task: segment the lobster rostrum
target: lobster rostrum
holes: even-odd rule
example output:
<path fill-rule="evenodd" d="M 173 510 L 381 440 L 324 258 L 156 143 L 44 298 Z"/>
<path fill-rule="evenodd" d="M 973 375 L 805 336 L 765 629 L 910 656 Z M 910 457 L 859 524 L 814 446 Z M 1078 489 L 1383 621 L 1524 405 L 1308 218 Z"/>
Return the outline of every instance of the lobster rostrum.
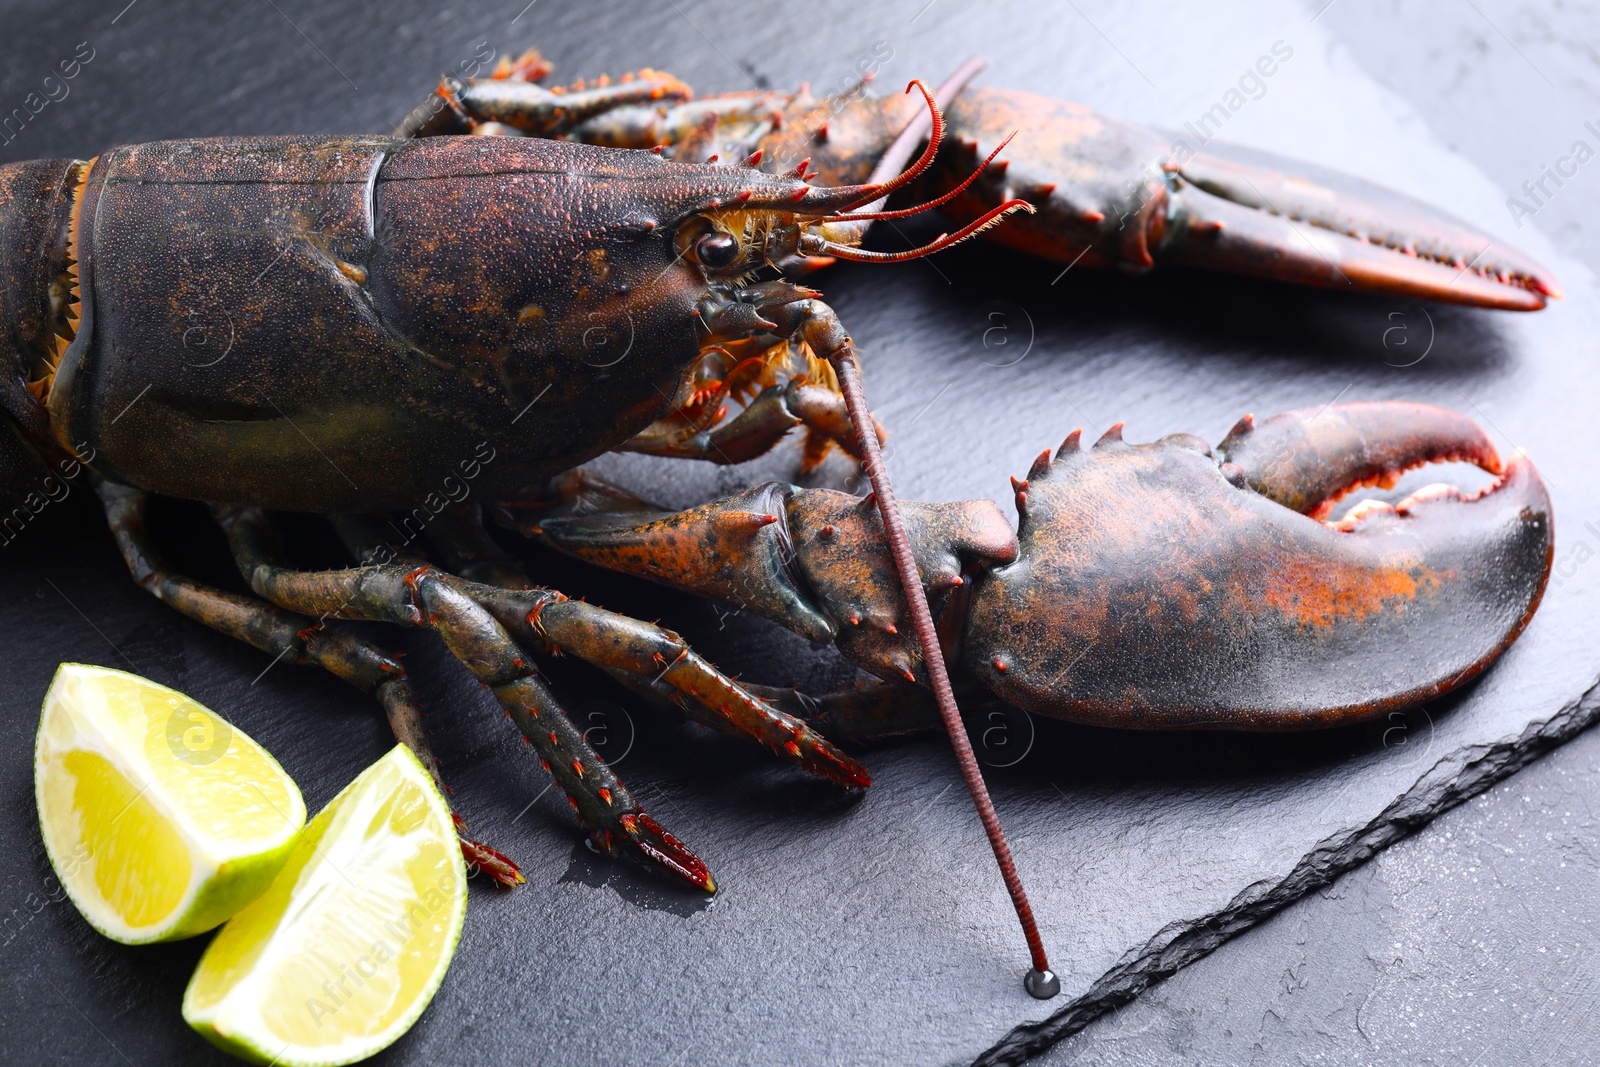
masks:
<path fill-rule="evenodd" d="M 828 257 L 898 260 L 938 251 L 1029 205 L 1003 199 L 925 246 L 896 254 L 858 248 L 865 225 L 967 197 L 982 166 L 917 208 L 883 209 L 883 200 L 924 180 L 942 159 L 941 117 L 931 106 L 926 148 L 908 124 L 861 183 L 814 184 L 800 165 L 775 175 L 744 162 L 689 162 L 657 152 L 540 138 L 435 136 L 472 101 L 449 87 L 389 137 L 222 138 L 119 147 L 96 158 L 0 166 L 1 489 L 17 500 L 51 469 L 91 470 L 116 541 L 137 583 L 185 615 L 287 661 L 320 666 L 377 696 L 397 733 L 438 777 L 404 667 L 382 645 L 339 624 L 348 618 L 433 630 L 491 693 L 563 791 L 594 844 L 713 891 L 707 865 L 647 814 L 573 724 L 535 666 L 535 653 L 569 653 L 698 722 L 751 739 L 806 770 L 850 789 L 868 786 L 869 774 L 822 732 L 866 733 L 848 699 L 814 722 L 779 705 L 795 698 L 730 680 L 671 632 L 538 587 L 482 526 L 482 502 L 563 551 L 756 608 L 910 692 L 945 671 L 919 602 L 930 598 L 963 680 L 1033 710 L 1115 725 L 1281 727 L 1343 722 L 1459 686 L 1510 644 L 1535 607 L 1551 562 L 1549 503 L 1533 466 L 1518 456 L 1505 465 L 1470 421 L 1429 407 L 1347 405 L 1238 427 L 1215 451 L 1186 434 L 1129 447 L 1114 433 L 1088 449 L 1075 436 L 1016 485 L 1019 533 L 988 503 L 906 505 L 903 537 L 883 481 L 871 500 L 774 484 L 676 515 L 661 514 L 582 471 L 582 463 L 613 448 L 728 461 L 760 454 L 798 425 L 812 434 L 812 458 L 835 441 L 875 470 L 877 448 L 842 324 L 814 290 L 762 274 Z M 516 78 L 491 79 L 498 126 L 568 136 L 586 124 L 663 117 L 688 91 L 650 73 L 615 85 L 558 94 Z M 164 562 L 144 527 L 151 494 L 209 501 L 252 597 L 210 587 Z M 1322 524 L 1321 507 L 1349 487 L 1449 457 L 1469 459 L 1501 479 L 1475 501 L 1441 489 Z M 358 564 L 329 572 L 298 569 L 288 557 L 265 509 L 324 513 Z M 506 857 L 463 836 L 467 857 L 506 885 L 522 877 Z M 691 129 L 716 133 L 733 104 L 715 101 Z"/>
<path fill-rule="evenodd" d="M 1514 310 L 1536 310 L 1562 291 L 1552 274 L 1524 253 L 1425 203 L 1339 172 L 1211 140 L 1209 127 L 1170 133 L 1122 121 L 1075 104 L 1031 94 L 965 84 L 983 68 L 973 59 L 940 89 L 950 135 L 913 195 L 930 198 L 951 192 L 984 160 L 983 175 L 943 205 L 942 211 L 959 226 L 1017 197 L 1037 210 L 984 235 L 1011 248 L 1057 262 L 1144 272 L 1158 266 L 1185 266 L 1226 271 L 1303 285 Z M 679 160 L 742 159 L 759 150 L 769 170 L 807 163 L 829 185 L 864 181 L 911 116 L 904 98 L 872 96 L 858 88 L 824 100 L 809 93 L 741 92 L 699 98 L 673 76 L 647 70 L 627 82 L 545 89 L 537 84 L 552 68 L 532 51 L 514 62 L 504 61 L 491 77 L 447 81 L 400 128 L 405 131 L 522 134 L 638 148 L 661 146 Z M 998 158 L 990 155 L 1018 129 L 1027 131 Z M 557 118 L 545 104 L 554 98 L 567 106 Z M 660 95 L 640 102 L 640 85 L 648 85 Z"/>

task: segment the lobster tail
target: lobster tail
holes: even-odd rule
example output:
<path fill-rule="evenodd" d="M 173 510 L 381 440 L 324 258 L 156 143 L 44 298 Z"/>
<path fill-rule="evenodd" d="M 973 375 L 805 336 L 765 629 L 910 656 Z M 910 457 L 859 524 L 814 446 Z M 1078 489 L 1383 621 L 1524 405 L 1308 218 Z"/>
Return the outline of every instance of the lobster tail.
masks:
<path fill-rule="evenodd" d="M 6 414 L 31 433 L 43 425 L 42 397 L 76 320 L 76 287 L 70 237 L 72 209 L 83 166 L 73 160 L 47 160 L 0 166 L 0 370 L 5 376 L 0 390 Z"/>
<path fill-rule="evenodd" d="M 10 541 L 27 522 L 32 510 L 14 506 L 38 499 L 41 485 L 50 473 L 39 451 L 55 452 L 42 400 L 76 319 L 76 296 L 69 234 L 75 190 L 80 180 L 81 164 L 71 160 L 49 160 L 0 165 L 0 545 Z"/>

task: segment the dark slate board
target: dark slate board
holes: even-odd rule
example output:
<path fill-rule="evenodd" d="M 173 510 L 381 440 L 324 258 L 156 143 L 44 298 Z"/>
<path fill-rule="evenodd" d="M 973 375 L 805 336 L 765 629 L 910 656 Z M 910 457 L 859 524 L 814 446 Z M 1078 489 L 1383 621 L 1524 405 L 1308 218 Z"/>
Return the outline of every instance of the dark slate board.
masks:
<path fill-rule="evenodd" d="M 636 740 L 619 767 L 650 809 L 710 861 L 724 890 L 710 904 L 589 854 L 495 709 L 429 643 L 406 639 L 456 801 L 476 832 L 525 863 L 529 886 L 505 895 L 476 886 L 463 947 L 432 1009 L 384 1062 L 948 1062 L 1016 1060 L 1380 847 L 1583 726 L 1594 710 L 1577 699 L 1600 671 L 1600 651 L 1584 638 L 1600 570 L 1582 565 L 1553 589 L 1524 639 L 1480 685 L 1400 722 L 1300 737 L 1142 736 L 1042 724 L 1028 758 L 989 776 L 1066 990 L 1044 1005 L 1020 992 L 1020 938 L 945 747 L 932 738 L 868 749 L 877 785 L 854 803 L 739 746 L 635 709 Z M 8 14 L 0 92 L 21 99 L 46 65 L 88 37 L 97 52 L 67 99 L 49 107 L 0 158 L 92 153 L 109 143 L 195 134 L 382 130 L 483 39 L 508 52 L 537 42 L 569 76 L 666 66 L 707 91 L 759 84 L 841 86 L 879 40 L 895 49 L 881 84 L 941 74 L 974 50 L 992 58 L 991 83 L 1068 97 L 1126 117 L 1176 125 L 1208 108 L 1275 39 L 1296 49 L 1265 95 L 1231 120 L 1225 136 L 1362 173 L 1439 203 L 1489 228 L 1506 227 L 1499 194 L 1336 50 L 1305 8 L 1265 0 L 1220 11 L 1177 7 L 1158 16 L 1095 7 L 1041 16 L 1028 5 L 838 5 L 807 11 L 727 4 L 602 9 L 543 0 L 525 10 L 436 11 L 408 2 L 361 14 L 292 4 L 227 12 L 144 0 L 128 11 L 23 8 Z M 1076 425 L 1095 432 L 1122 418 L 1133 441 L 1187 429 L 1216 440 L 1241 413 L 1381 396 L 1433 401 L 1478 416 L 1503 446 L 1527 448 L 1553 486 L 1561 557 L 1596 539 L 1582 522 L 1600 513 L 1586 464 L 1596 312 L 1585 270 L 1519 233 L 1566 281 L 1572 297 L 1551 311 L 1521 318 L 1182 274 L 1136 279 L 1069 272 L 976 247 L 908 267 L 841 269 L 822 284 L 865 351 L 870 396 L 895 437 L 894 470 L 903 497 L 1005 496 L 1005 479 Z M 0 901 L 9 915 L 0 1050 L 28 1062 L 213 1062 L 220 1058 L 181 1026 L 177 1002 L 201 944 L 131 950 L 103 942 L 54 894 L 33 819 L 29 755 L 38 699 L 60 659 L 134 667 L 221 710 L 278 754 L 316 809 L 389 743 L 375 709 L 328 677 L 280 667 L 178 618 L 129 584 L 85 492 L 78 492 L 0 556 L 0 586 L 11 604 L 0 671 L 9 708 L 0 774 L 6 830 Z M 849 680 L 838 659 L 764 623 L 533 554 L 540 578 L 618 609 L 665 619 L 726 668 L 762 680 L 823 688 Z M 607 459 L 610 474 L 679 504 L 794 470 L 792 451 L 733 471 Z M 214 582 L 236 581 L 197 508 L 171 506 L 155 525 L 173 552 Z M 628 699 L 580 670 L 556 674 L 573 705 Z M 1397 322 L 1429 355 L 1396 357 Z M 294 531 L 314 559 L 315 523 Z"/>
<path fill-rule="evenodd" d="M 1600 762 L 1600 732 L 1592 730 L 1319 890 L 1059 1044 L 1034 1062 L 1041 1067 L 1313 1063 L 1338 1067 L 1379 1064 L 1437 1067 L 1483 1064 L 1591 1065 L 1600 1024 L 1595 1011 L 1600 972 L 1593 898 L 1600 862 L 1594 847 L 1600 828 L 1592 797 Z"/>

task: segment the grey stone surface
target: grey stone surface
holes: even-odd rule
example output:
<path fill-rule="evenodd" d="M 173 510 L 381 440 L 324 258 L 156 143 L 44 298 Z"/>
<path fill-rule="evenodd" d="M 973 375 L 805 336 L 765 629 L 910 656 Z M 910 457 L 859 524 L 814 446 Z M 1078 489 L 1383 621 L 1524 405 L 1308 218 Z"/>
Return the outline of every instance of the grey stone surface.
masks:
<path fill-rule="evenodd" d="M 1339 1065 L 1592 1064 L 1597 1036 L 1596 997 L 1600 984 L 1595 897 L 1600 880 L 1600 819 L 1593 799 L 1595 774 L 1600 773 L 1600 734 L 1592 730 L 1317 892 L 1054 1047 L 1034 1062 L 1051 1067 L 1111 1067 L 1179 1063 L 1202 1065 L 1308 1064 Z"/>
<path fill-rule="evenodd" d="M 98 53 L 73 90 L 0 155 L 91 154 L 109 143 L 181 135 L 386 129 L 443 70 L 488 39 L 506 51 L 537 43 L 571 76 L 665 65 L 705 90 L 845 81 L 878 40 L 895 48 L 881 84 L 945 72 L 974 50 L 991 57 L 990 83 L 1069 97 L 1125 117 L 1175 126 L 1208 108 L 1275 39 L 1296 49 L 1266 94 L 1229 120 L 1224 137 L 1357 172 L 1437 203 L 1518 241 L 1557 270 L 1572 298 L 1540 315 L 1513 317 L 1180 274 L 1131 279 L 1058 269 L 974 247 L 920 265 L 839 270 L 822 284 L 865 351 L 870 396 L 895 435 L 894 472 L 903 497 L 1006 496 L 1005 479 L 1076 425 L 1095 433 L 1123 418 L 1134 441 L 1186 429 L 1216 440 L 1238 416 L 1343 399 L 1427 399 L 1479 417 L 1503 447 L 1527 448 L 1552 484 L 1563 575 L 1527 634 L 1496 670 L 1461 697 L 1376 726 L 1297 737 L 1139 736 L 1043 724 L 1029 758 L 989 777 L 1067 991 L 1047 1006 L 1022 995 L 1016 927 L 945 748 L 932 738 L 867 750 L 878 784 L 853 804 L 734 744 L 637 712 L 638 741 L 619 767 L 653 812 L 707 858 L 725 889 L 709 905 L 590 855 L 492 706 L 425 642 L 408 642 L 456 800 L 478 834 L 525 862 L 530 885 L 510 895 L 475 888 L 463 948 L 432 1009 L 384 1062 L 917 1063 L 1015 1060 L 1345 869 L 1580 728 L 1595 712 L 1579 699 L 1600 671 L 1590 632 L 1600 569 L 1572 561 L 1599 511 L 1588 452 L 1596 308 L 1588 269 L 1505 216 L 1503 192 L 1433 136 L 1414 110 L 1372 78 L 1312 9 L 1272 2 L 1146 12 L 1089 5 L 1041 13 L 1030 5 L 830 5 L 817 10 L 706 4 L 601 8 L 543 0 L 529 9 L 435 10 L 417 0 L 366 12 L 295 4 L 210 11 L 145 0 L 127 12 L 21 4 L 7 11 L 0 93 L 26 95 L 31 67 L 89 37 Z M 317 808 L 387 745 L 376 710 L 329 678 L 281 668 L 179 619 L 132 587 L 81 492 L 0 557 L 5 603 L 0 769 L 0 910 L 24 913 L 0 951 L 0 1050 L 19 1062 L 210 1062 L 218 1057 L 180 1026 L 177 999 L 201 945 L 132 950 L 104 943 L 51 893 L 32 813 L 29 755 L 37 702 L 59 659 L 130 665 L 223 711 L 277 754 Z M 763 624 L 539 556 L 539 575 L 569 592 L 672 623 L 727 668 L 762 680 L 824 687 L 849 677 L 834 658 Z M 792 451 L 731 472 L 607 460 L 613 475 L 676 503 L 793 471 Z M 202 575 L 228 582 L 227 560 L 195 508 L 172 507 L 157 530 Z M 556 675 L 573 702 L 627 699 L 579 670 Z M 1398 322 L 1428 357 L 1406 368 L 1384 341 Z M 997 309 L 1026 359 L 993 348 Z"/>

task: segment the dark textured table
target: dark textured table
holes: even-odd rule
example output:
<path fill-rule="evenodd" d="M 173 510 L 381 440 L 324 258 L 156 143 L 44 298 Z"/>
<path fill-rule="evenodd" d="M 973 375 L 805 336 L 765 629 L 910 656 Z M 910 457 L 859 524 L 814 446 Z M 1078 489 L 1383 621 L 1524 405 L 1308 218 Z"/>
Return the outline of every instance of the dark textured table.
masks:
<path fill-rule="evenodd" d="M 1124 278 L 1069 271 L 970 246 L 920 265 L 838 270 L 820 281 L 863 348 L 876 410 L 894 433 L 894 475 L 907 498 L 1008 497 L 1005 479 L 1076 425 L 1096 434 L 1121 418 L 1136 441 L 1183 429 L 1217 439 L 1239 416 L 1343 399 L 1418 398 L 1463 410 L 1536 459 L 1556 498 L 1559 579 L 1523 640 L 1481 684 L 1399 721 L 1299 737 L 1141 736 L 1041 724 L 1029 757 L 989 776 L 1064 982 L 1064 996 L 1044 1005 L 1021 994 L 1016 927 L 945 747 L 933 737 L 866 749 L 877 784 L 853 803 L 736 744 L 671 722 L 577 668 L 555 673 L 568 700 L 620 702 L 638 733 L 618 767 L 653 812 L 709 859 L 724 889 L 709 903 L 590 854 L 494 707 L 426 640 L 407 645 L 457 804 L 479 834 L 524 862 L 530 884 L 506 895 L 476 885 L 458 960 L 425 1018 L 382 1059 L 393 1063 L 1007 1062 L 1035 1052 L 1576 733 L 1600 708 L 1584 696 L 1600 671 L 1592 630 L 1600 569 L 1589 565 L 1600 506 L 1590 468 L 1596 305 L 1589 270 L 1541 235 L 1582 227 L 1582 179 L 1518 231 L 1504 193 L 1581 135 L 1537 101 L 1567 79 L 1514 24 L 1509 40 L 1403 7 L 1383 13 L 1266 2 L 1142 13 L 1090 3 L 1042 15 L 1027 5 L 584 5 L 550 0 L 446 11 L 410 1 L 363 12 L 287 2 L 215 8 L 141 0 L 133 6 L 12 5 L 5 11 L 0 102 L 23 99 L 46 69 L 87 41 L 95 54 L 71 88 L 0 150 L 0 159 L 91 154 L 113 143 L 202 134 L 382 131 L 482 41 L 507 52 L 537 43 L 569 78 L 660 65 L 705 90 L 847 82 L 860 59 L 892 49 L 881 84 L 943 74 L 972 51 L 989 56 L 988 83 L 1064 96 L 1129 118 L 1175 126 L 1207 109 L 1276 40 L 1294 49 L 1266 93 L 1231 118 L 1222 136 L 1354 171 L 1430 200 L 1518 242 L 1557 271 L 1570 297 L 1549 311 L 1521 317 L 1313 292 L 1193 274 Z M 1475 852 L 1430 829 L 1054 1050 L 1066 1062 L 1325 1058 L 1408 1063 L 1420 1049 L 1491 1063 L 1583 1050 L 1588 946 L 1582 875 L 1514 880 L 1494 850 L 1559 839 L 1530 858 L 1592 855 L 1588 811 L 1563 803 L 1597 773 L 1591 736 L 1532 771 L 1438 825 L 1475 825 Z M 315 810 L 390 743 L 376 708 L 328 677 L 282 667 L 179 618 L 129 583 L 87 493 L 76 492 L 0 553 L 5 743 L 0 749 L 0 1057 L 10 1062 L 216 1063 L 222 1058 L 182 1027 L 177 1002 L 202 944 L 133 949 L 106 943 L 57 900 L 33 821 L 30 758 L 37 704 L 56 662 L 67 658 L 131 668 L 196 695 L 278 754 Z M 665 619 L 731 672 L 825 689 L 850 679 L 839 659 L 759 622 L 530 552 L 540 579 L 621 610 Z M 606 459 L 606 472 L 669 503 L 684 503 L 763 478 L 793 476 L 795 452 L 734 469 Z M 170 505 L 153 525 L 170 550 L 207 579 L 237 587 L 221 544 L 195 506 Z M 1542 917 L 1516 911 L 1529 890 L 1570 908 L 1537 952 L 1519 943 Z M 308 521 L 292 530 L 305 558 L 332 561 Z M 1470 122 L 1447 109 L 1451 81 L 1476 106 Z M 1396 324 L 1428 357 L 1395 359 Z M 1314 993 L 1286 1006 L 1278 976 L 1292 954 L 1289 987 Z M 1376 894 L 1390 886 L 1387 926 L 1370 922 Z M 1446 993 L 1396 997 L 1414 975 Z"/>

